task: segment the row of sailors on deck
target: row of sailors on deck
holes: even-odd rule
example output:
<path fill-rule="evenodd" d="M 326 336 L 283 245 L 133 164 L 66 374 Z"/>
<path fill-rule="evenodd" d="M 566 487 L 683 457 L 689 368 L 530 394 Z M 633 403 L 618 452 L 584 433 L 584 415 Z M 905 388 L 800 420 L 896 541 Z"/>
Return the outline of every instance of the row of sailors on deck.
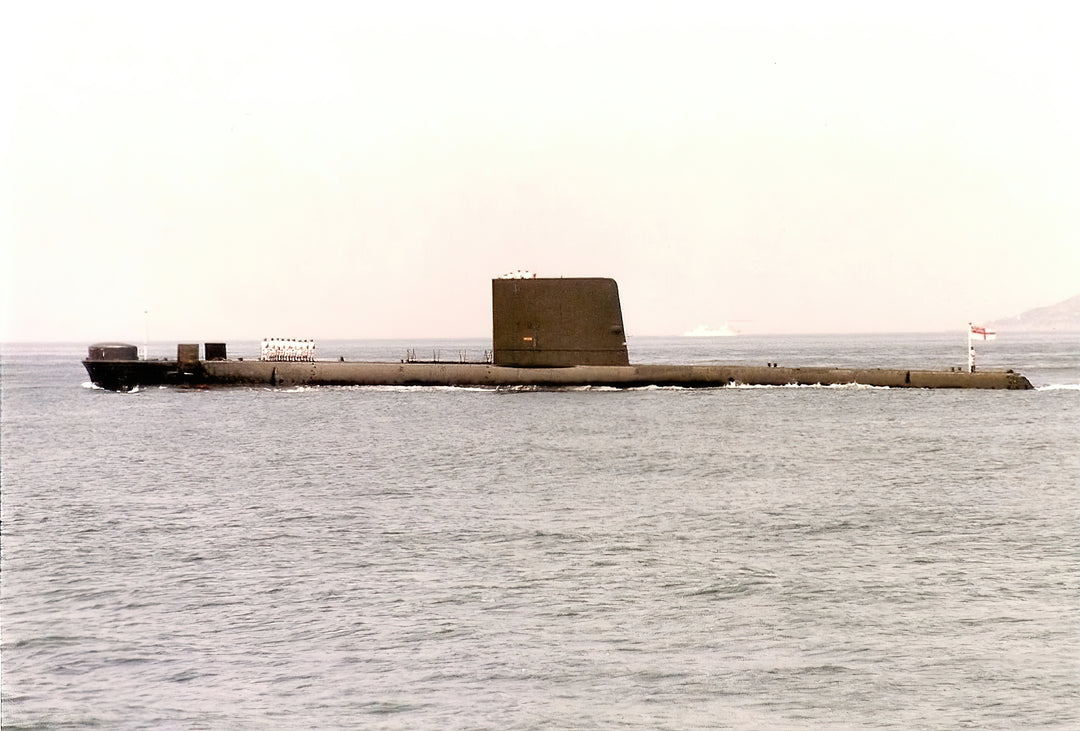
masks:
<path fill-rule="evenodd" d="M 271 338 L 261 340 L 260 361 L 315 361 L 315 340 L 281 339 Z"/>

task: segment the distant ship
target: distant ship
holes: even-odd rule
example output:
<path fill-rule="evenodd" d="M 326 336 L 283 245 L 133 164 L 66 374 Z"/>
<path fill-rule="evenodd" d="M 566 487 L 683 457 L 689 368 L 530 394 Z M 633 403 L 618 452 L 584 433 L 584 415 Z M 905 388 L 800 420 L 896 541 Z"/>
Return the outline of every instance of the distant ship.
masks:
<path fill-rule="evenodd" d="M 692 330 L 682 333 L 687 337 L 729 337 L 738 335 L 740 333 L 733 328 L 726 322 L 719 328 L 710 328 L 704 325 L 699 325 Z"/>
<path fill-rule="evenodd" d="M 481 362 L 419 362 L 409 354 L 398 362 L 365 362 L 316 359 L 314 341 L 265 339 L 259 359 L 228 358 L 226 343 L 204 343 L 202 358 L 199 343 L 179 343 L 176 359 L 140 359 L 135 345 L 112 342 L 91 345 L 84 365 L 93 383 L 105 389 L 127 391 L 141 386 L 162 385 L 204 387 L 219 386 L 377 385 L 564 388 L 590 386 L 627 388 L 661 386 L 693 388 L 738 385 L 833 385 L 848 384 L 908 388 L 1032 389 L 1026 377 L 1012 371 L 971 372 L 957 368 L 947 371 L 914 370 L 901 368 L 856 369 L 823 367 L 785 367 L 773 362 L 753 365 L 630 365 L 617 282 L 608 278 L 539 278 L 519 273 L 492 280 L 492 350 Z"/>

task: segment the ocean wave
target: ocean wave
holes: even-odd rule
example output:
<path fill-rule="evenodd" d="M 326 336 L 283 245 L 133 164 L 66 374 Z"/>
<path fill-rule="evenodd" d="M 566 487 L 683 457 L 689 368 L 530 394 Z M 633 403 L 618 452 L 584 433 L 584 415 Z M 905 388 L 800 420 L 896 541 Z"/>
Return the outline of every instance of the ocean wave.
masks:
<path fill-rule="evenodd" d="M 1071 384 L 1051 384 L 1043 386 L 1039 386 L 1034 390 L 1041 391 L 1056 391 L 1060 390 L 1075 391 L 1080 391 L 1080 383 L 1073 383 Z"/>
<path fill-rule="evenodd" d="M 108 390 L 98 385 L 88 381 L 80 384 L 81 387 L 88 390 Z M 142 392 L 142 387 L 136 386 L 131 389 L 126 391 L 112 391 L 116 393 L 133 394 Z"/>

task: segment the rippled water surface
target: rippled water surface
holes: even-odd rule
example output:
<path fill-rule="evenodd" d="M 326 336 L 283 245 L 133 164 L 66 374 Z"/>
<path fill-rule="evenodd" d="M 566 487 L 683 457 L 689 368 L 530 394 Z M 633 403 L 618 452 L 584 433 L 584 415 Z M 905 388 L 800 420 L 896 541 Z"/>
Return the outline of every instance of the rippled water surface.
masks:
<path fill-rule="evenodd" d="M 106 727 L 143 728 L 590 728 L 1075 728 L 1080 687 L 1080 358 L 1075 337 L 1027 336 L 979 352 L 987 365 L 1017 367 L 1041 389 L 1029 392 L 925 391 L 853 388 L 773 388 L 520 391 L 415 388 L 151 389 L 120 395 L 86 387 L 79 345 L 3 347 L 2 678 L 4 728 Z M 635 340 L 631 356 L 638 362 L 779 362 L 783 365 L 946 367 L 962 363 L 965 349 L 943 336 L 835 337 Z M 345 342 L 320 345 L 325 357 L 394 357 L 399 344 Z"/>

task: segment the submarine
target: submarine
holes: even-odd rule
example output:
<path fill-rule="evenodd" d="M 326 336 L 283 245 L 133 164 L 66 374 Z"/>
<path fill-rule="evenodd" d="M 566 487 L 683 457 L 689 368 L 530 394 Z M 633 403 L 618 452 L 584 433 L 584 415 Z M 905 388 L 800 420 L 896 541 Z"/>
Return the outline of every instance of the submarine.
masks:
<path fill-rule="evenodd" d="M 316 360 L 312 341 L 264 341 L 260 359 L 228 358 L 226 343 L 204 343 L 202 358 L 199 343 L 178 343 L 176 359 L 151 360 L 139 357 L 136 345 L 113 342 L 92 344 L 83 363 L 93 384 L 108 390 L 129 391 L 137 387 L 160 385 L 201 387 L 220 386 L 422 386 L 567 388 L 589 386 L 628 388 L 653 386 L 703 388 L 737 385 L 860 385 L 897 388 L 1033 389 L 1027 378 L 1014 371 L 925 370 L 894 368 L 781 367 L 775 364 L 731 365 L 630 364 L 617 282 L 612 278 L 538 278 L 534 276 L 492 279 L 492 353 L 481 362 L 419 362 L 409 357 L 398 362 Z"/>

